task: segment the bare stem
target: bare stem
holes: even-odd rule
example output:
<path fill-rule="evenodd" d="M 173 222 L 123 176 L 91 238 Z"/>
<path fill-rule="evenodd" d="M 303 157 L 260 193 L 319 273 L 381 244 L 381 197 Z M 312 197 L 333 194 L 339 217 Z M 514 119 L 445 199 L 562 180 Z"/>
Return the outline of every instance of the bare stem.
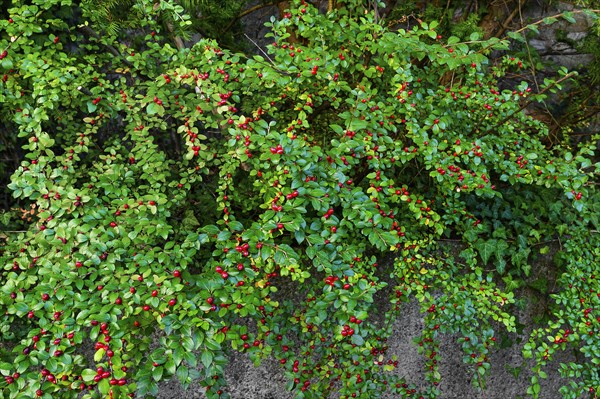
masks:
<path fill-rule="evenodd" d="M 275 65 L 275 63 L 263 49 L 252 39 L 246 34 L 244 34 L 245 37 L 254 44 L 265 57 L 274 65 Z"/>

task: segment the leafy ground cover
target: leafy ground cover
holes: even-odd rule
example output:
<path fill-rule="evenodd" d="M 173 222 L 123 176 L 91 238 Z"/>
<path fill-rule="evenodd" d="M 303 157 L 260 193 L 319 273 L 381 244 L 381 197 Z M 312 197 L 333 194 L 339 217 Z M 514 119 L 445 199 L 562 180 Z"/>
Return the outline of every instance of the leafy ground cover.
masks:
<path fill-rule="evenodd" d="M 525 83 L 507 90 L 497 87 L 506 73 L 521 69 L 525 62 L 509 55 L 491 63 L 490 51 L 508 51 L 508 40 L 440 36 L 436 21 L 405 30 L 386 28 L 374 11 L 353 0 L 324 14 L 306 2 L 295 1 L 281 20 L 272 19 L 273 43 L 260 55 L 251 56 L 223 50 L 212 40 L 201 40 L 189 49 L 172 46 L 163 18 L 185 27 L 190 19 L 175 2 L 138 1 L 132 6 L 141 18 L 131 41 L 94 31 L 92 8 L 56 0 L 30 3 L 16 1 L 0 24 L 2 119 L 16 134 L 25 154 L 8 187 L 14 196 L 35 209 L 24 231 L 8 233 L 2 252 L 1 308 L 0 387 L 5 398 L 53 398 L 151 396 L 157 393 L 157 382 L 176 375 L 184 385 L 201 383 L 210 398 L 228 397 L 222 373 L 230 350 L 242 351 L 258 362 L 268 357 L 278 360 L 298 398 L 373 397 L 386 390 L 406 398 L 439 396 L 438 347 L 441 334 L 458 334 L 476 383 L 483 387 L 499 326 L 511 332 L 515 327 L 515 290 L 528 279 L 534 255 L 552 241 L 561 243 L 557 259 L 560 275 L 547 318 L 532 334 L 523 355 L 536 363 L 528 394 L 538 396 L 545 365 L 558 350 L 577 350 L 580 362 L 562 365 L 564 397 L 594 396 L 599 388 L 600 314 L 597 165 L 594 161 L 595 140 L 546 144 L 547 126 L 524 113 L 527 106 L 543 100 L 576 74 L 565 70 L 536 93 Z M 400 361 L 385 349 L 391 323 L 410 299 L 419 300 L 426 324 L 417 344 L 427 363 L 427 388 L 420 388 L 392 372 Z M 459 255 L 444 251 L 441 240 L 451 240 L 464 248 Z M 375 295 L 387 297 L 387 309 L 373 307 Z M 151 333 L 162 330 L 156 349 Z M 93 359 L 82 354 L 93 347 Z M 288 291 L 302 300 L 290 301 Z"/>

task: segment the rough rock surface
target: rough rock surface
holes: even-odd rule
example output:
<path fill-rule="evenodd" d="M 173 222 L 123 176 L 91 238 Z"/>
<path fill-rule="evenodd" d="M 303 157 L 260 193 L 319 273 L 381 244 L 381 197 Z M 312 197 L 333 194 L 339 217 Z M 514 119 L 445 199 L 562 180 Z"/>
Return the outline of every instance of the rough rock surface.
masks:
<path fill-rule="evenodd" d="M 440 347 L 441 360 L 440 365 L 442 399 L 461 399 L 470 398 L 493 399 L 512 399 L 525 398 L 531 374 L 528 362 L 523 359 L 521 351 L 538 317 L 543 313 L 547 305 L 537 291 L 528 288 L 520 293 L 526 300 L 515 316 L 523 330 L 516 333 L 507 333 L 501 328 L 497 328 L 498 346 L 490 355 L 491 369 L 487 380 L 487 387 L 483 393 L 472 385 L 474 374 L 462 361 L 464 354 L 455 336 L 445 336 L 442 340 Z M 286 380 L 277 361 L 266 361 L 257 368 L 244 354 L 234 353 L 227 368 L 226 377 L 229 384 L 227 391 L 233 399 L 292 399 L 293 395 L 285 389 Z M 406 377 L 407 381 L 417 384 L 424 380 L 423 357 L 419 355 L 413 339 L 419 335 L 423 325 L 418 303 L 412 302 L 402 308 L 402 316 L 394 323 L 392 335 L 387 343 L 389 348 L 387 354 L 398 356 L 399 364 L 395 372 Z M 559 387 L 564 383 L 557 371 L 559 364 L 575 360 L 571 351 L 559 352 L 545 370 L 548 374 L 548 378 L 540 381 L 541 389 L 540 399 L 560 399 Z M 186 391 L 182 389 L 177 379 L 161 383 L 158 399 L 205 399 L 201 387 L 195 386 Z M 550 282 L 556 280 L 555 269 L 553 262 L 553 249 L 548 254 L 539 256 L 535 261 L 532 281 L 540 279 Z M 393 394 L 384 394 L 382 399 L 395 399 Z"/>
<path fill-rule="evenodd" d="M 442 342 L 440 349 L 442 360 L 440 364 L 442 399 L 463 399 L 467 398 L 506 399 L 524 398 L 531 374 L 521 355 L 522 342 L 517 343 L 525 335 L 512 335 L 506 338 L 514 342 L 514 345 L 495 350 L 490 357 L 491 371 L 487 381 L 487 389 L 482 393 L 472 385 L 473 373 L 462 362 L 463 353 L 456 341 L 456 337 L 446 337 Z M 228 391 L 233 399 L 292 399 L 293 395 L 285 389 L 286 380 L 278 364 L 274 361 L 264 363 L 256 368 L 244 354 L 235 353 L 227 370 Z M 392 337 L 388 342 L 388 354 L 396 354 L 400 362 L 396 372 L 406 377 L 409 382 L 417 383 L 423 380 L 423 359 L 417 352 L 416 345 L 411 341 L 419 334 L 422 324 L 417 303 L 413 303 L 404 308 L 403 317 L 394 325 Z M 559 388 L 562 382 L 556 371 L 558 364 L 574 360 L 568 352 L 561 352 L 548 368 L 548 379 L 541 381 L 541 392 L 540 399 L 560 399 Z M 159 399 L 200 399 L 205 397 L 200 387 L 194 385 L 187 391 L 183 390 L 176 379 L 161 384 Z M 527 309 L 523 310 L 521 322 L 525 323 L 527 318 L 531 317 L 536 307 L 532 300 Z M 397 397 L 391 394 L 385 394 L 382 399 L 392 399 Z"/>
<path fill-rule="evenodd" d="M 575 69 L 592 61 L 593 55 L 581 53 L 577 48 L 578 44 L 587 36 L 589 28 L 593 25 L 591 18 L 583 14 L 575 14 L 573 17 L 576 21 L 572 23 L 562 20 L 552 25 L 540 26 L 539 33 L 528 42 L 538 53 L 543 61 L 554 63 L 560 66 L 563 66 L 570 70 Z M 547 10 L 537 7 L 532 8 L 523 16 L 528 21 L 536 21 L 542 19 L 547 16 L 574 9 L 573 5 L 565 2 L 559 2 L 555 9 Z"/>

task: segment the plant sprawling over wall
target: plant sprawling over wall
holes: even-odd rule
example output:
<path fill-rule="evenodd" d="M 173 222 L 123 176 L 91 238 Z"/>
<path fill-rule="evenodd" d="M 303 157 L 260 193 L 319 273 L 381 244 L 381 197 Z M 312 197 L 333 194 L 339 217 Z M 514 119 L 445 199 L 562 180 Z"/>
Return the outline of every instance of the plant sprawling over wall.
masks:
<path fill-rule="evenodd" d="M 438 370 L 440 337 L 454 333 L 481 389 L 490 366 L 488 357 L 500 330 L 515 330 L 519 283 L 532 273 L 531 260 L 548 241 L 560 241 L 560 273 L 548 321 L 534 331 L 524 349 L 524 358 L 533 358 L 534 370 L 528 394 L 537 397 L 546 364 L 557 351 L 573 348 L 581 361 L 562 365 L 565 398 L 599 390 L 600 314 L 598 214 L 597 166 L 592 163 L 594 143 L 542 145 L 548 128 L 522 111 L 573 75 L 566 71 L 537 95 L 524 84 L 500 91 L 497 81 L 523 63 L 508 56 L 493 65 L 487 57 L 492 50 L 505 51 L 508 42 L 472 36 L 468 43 L 438 35 L 435 22 L 392 32 L 361 1 L 347 0 L 325 14 L 306 2 L 294 1 L 280 20 L 272 20 L 273 44 L 258 56 L 230 53 L 208 39 L 181 50 L 171 44 L 161 21 L 185 25 L 190 21 L 176 2 L 141 0 L 131 3 L 140 25 L 126 32 L 99 35 L 91 21 L 94 9 L 65 0 L 14 1 L 0 25 L 0 118 L 23 146 L 24 158 L 8 185 L 13 195 L 36 211 L 25 231 L 7 233 L 1 254 L 0 389 L 4 398 L 78 398 L 156 396 L 158 382 L 176 375 L 183 384 L 202 383 L 209 398 L 228 397 L 222 374 L 231 350 L 242 351 L 258 362 L 269 356 L 279 362 L 298 398 L 351 397 L 372 398 L 387 390 L 403 398 L 437 397 L 444 385 Z M 387 351 L 386 340 L 408 301 L 419 301 L 425 324 L 417 343 L 426 368 L 426 381 L 408 381 L 395 370 L 403 361 Z M 452 250 L 441 243 L 456 242 Z"/>

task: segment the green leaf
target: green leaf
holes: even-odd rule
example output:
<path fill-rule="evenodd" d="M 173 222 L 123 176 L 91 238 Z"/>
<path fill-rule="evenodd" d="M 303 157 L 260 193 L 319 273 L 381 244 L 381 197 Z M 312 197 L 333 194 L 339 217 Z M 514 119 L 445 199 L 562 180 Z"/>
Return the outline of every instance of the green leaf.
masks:
<path fill-rule="evenodd" d="M 243 229 L 243 224 L 237 221 L 230 221 L 228 224 L 230 230 L 233 231 L 242 231 Z"/>
<path fill-rule="evenodd" d="M 353 334 L 351 338 L 351 342 L 356 345 L 358 346 L 362 346 L 364 344 L 364 340 L 362 336 L 358 334 Z"/>
<path fill-rule="evenodd" d="M 186 382 L 189 374 L 188 372 L 188 368 L 187 367 L 182 365 L 177 368 L 176 375 L 179 380 L 182 384 Z"/>
<path fill-rule="evenodd" d="M 537 34 L 539 34 L 540 33 L 537 25 L 533 24 L 529 24 L 531 25 L 527 25 L 527 28 Z"/>
<path fill-rule="evenodd" d="M 181 363 L 183 359 L 183 348 L 179 345 L 174 348 L 172 356 L 173 356 L 173 361 L 177 367 L 178 366 L 181 364 Z"/>
<path fill-rule="evenodd" d="M 209 369 L 212 364 L 213 360 L 213 354 L 211 351 L 207 350 L 206 350 L 202 353 L 201 357 L 201 361 L 205 368 Z"/>
<path fill-rule="evenodd" d="M 169 359 L 165 364 L 165 366 L 164 367 L 167 373 L 167 374 L 171 375 L 175 374 L 176 370 L 176 367 L 173 359 Z"/>
<path fill-rule="evenodd" d="M 502 258 L 496 260 L 496 268 L 497 272 L 501 275 L 505 273 L 506 267 L 506 260 Z"/>
<path fill-rule="evenodd" d="M 156 368 L 155 366 L 152 372 L 152 377 L 156 382 L 160 381 L 163 375 L 164 370 L 163 366 L 157 366 Z"/>
<path fill-rule="evenodd" d="M 99 363 L 104 356 L 106 351 L 105 349 L 101 348 L 96 351 L 94 355 L 94 361 L 97 363 Z"/>
<path fill-rule="evenodd" d="M 497 239 L 483 240 L 479 239 L 474 246 L 477 250 L 479 254 L 482 259 L 483 264 L 487 264 L 490 258 L 496 251 L 497 245 Z"/>
<path fill-rule="evenodd" d="M 219 241 L 227 241 L 231 236 L 231 232 L 226 230 L 223 230 L 218 234 L 217 239 Z"/>
<path fill-rule="evenodd" d="M 109 379 L 102 379 L 98 384 L 98 391 L 103 395 L 109 396 L 108 395 L 111 387 L 109 383 Z"/>
<path fill-rule="evenodd" d="M 341 135 L 343 134 L 343 128 L 340 126 L 335 124 L 331 124 L 330 127 L 336 134 Z"/>
<path fill-rule="evenodd" d="M 508 37 L 519 42 L 523 43 L 526 41 L 522 34 L 510 31 L 507 34 Z"/>
<path fill-rule="evenodd" d="M 348 130 L 355 131 L 366 129 L 369 123 L 365 120 L 357 119 L 352 119 L 352 120 L 348 128 Z"/>
<path fill-rule="evenodd" d="M 9 70 L 13 68 L 14 66 L 12 61 L 11 58 L 4 58 L 1 63 L 3 69 L 8 71 Z"/>
<path fill-rule="evenodd" d="M 16 302 L 14 305 L 15 309 L 22 314 L 28 312 L 29 310 L 29 308 L 27 304 L 22 302 Z"/>
<path fill-rule="evenodd" d="M 294 236 L 296 240 L 299 244 L 303 242 L 305 238 L 305 233 L 303 229 L 299 229 L 294 231 Z"/>
<path fill-rule="evenodd" d="M 564 19 L 570 23 L 576 23 L 576 18 L 575 20 L 573 12 L 570 12 L 566 11 L 561 15 L 563 19 Z"/>
<path fill-rule="evenodd" d="M 146 108 L 146 111 L 148 115 L 161 114 L 161 111 L 164 112 L 163 107 L 153 102 L 151 103 L 149 103 Z"/>
<path fill-rule="evenodd" d="M 94 370 L 88 369 L 84 369 L 81 374 L 82 378 L 84 382 L 91 382 L 97 374 L 98 373 Z"/>
<path fill-rule="evenodd" d="M 222 230 L 218 228 L 218 227 L 211 224 L 204 226 L 201 230 L 207 234 L 213 236 L 219 234 L 220 231 Z"/>
<path fill-rule="evenodd" d="M 495 255 L 498 260 L 503 259 L 503 257 L 507 254 L 509 247 L 508 243 L 504 240 L 500 239 L 496 241 L 495 246 Z"/>
<path fill-rule="evenodd" d="M 92 113 L 96 111 L 97 107 L 98 106 L 91 101 L 88 101 L 87 104 L 87 108 L 89 113 Z"/>

